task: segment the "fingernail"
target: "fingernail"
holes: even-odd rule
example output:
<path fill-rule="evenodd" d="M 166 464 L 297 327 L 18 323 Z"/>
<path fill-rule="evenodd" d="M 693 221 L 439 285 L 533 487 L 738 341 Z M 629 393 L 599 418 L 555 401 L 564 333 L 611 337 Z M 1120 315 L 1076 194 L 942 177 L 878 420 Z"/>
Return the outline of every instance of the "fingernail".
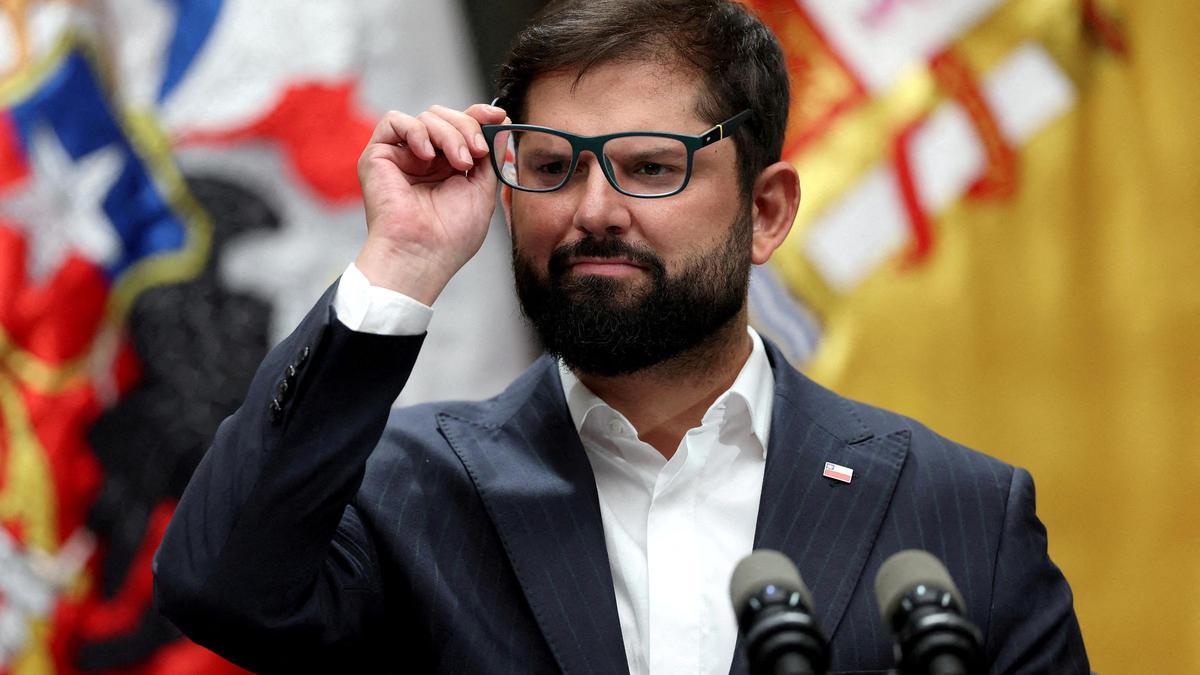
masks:
<path fill-rule="evenodd" d="M 474 139 L 475 146 L 480 150 L 485 151 L 488 149 L 486 141 L 482 134 L 475 134 Z"/>
<path fill-rule="evenodd" d="M 486 110 L 491 113 L 501 113 L 506 112 L 502 108 L 495 106 L 491 105 L 487 105 Z"/>
<path fill-rule="evenodd" d="M 466 163 L 472 163 L 472 165 L 474 161 L 469 152 L 465 147 L 460 147 L 458 154 L 461 160 Z"/>

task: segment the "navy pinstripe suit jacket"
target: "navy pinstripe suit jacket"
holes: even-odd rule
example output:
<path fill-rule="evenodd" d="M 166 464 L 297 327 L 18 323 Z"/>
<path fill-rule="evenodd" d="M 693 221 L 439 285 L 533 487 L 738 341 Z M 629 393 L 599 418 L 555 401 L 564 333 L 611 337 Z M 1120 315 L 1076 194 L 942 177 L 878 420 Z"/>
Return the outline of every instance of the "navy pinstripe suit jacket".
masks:
<path fill-rule="evenodd" d="M 261 365 L 241 409 L 222 424 L 211 448 L 192 478 L 155 559 L 156 594 L 162 610 L 190 637 L 252 670 L 274 672 L 623 673 L 627 672 L 594 479 L 567 410 L 553 362 L 543 357 L 501 395 L 487 401 L 421 405 L 388 413 L 416 359 L 423 337 L 387 337 L 350 332 L 332 316 L 331 291 Z M 1087 673 L 1087 661 L 1067 582 L 1047 556 L 1045 530 L 1035 515 L 1033 486 L 1028 473 L 959 446 L 908 419 L 841 398 L 795 372 L 767 345 L 776 380 L 774 416 L 754 545 L 779 550 L 791 556 L 813 593 L 818 618 L 833 647 L 833 671 L 868 672 L 891 668 L 893 651 L 870 590 L 878 568 L 889 555 L 905 548 L 923 548 L 943 560 L 967 601 L 967 612 L 983 631 L 993 672 Z M 826 460 L 854 468 L 853 483 L 845 484 L 820 477 Z M 730 672 L 747 671 L 739 645 Z"/>

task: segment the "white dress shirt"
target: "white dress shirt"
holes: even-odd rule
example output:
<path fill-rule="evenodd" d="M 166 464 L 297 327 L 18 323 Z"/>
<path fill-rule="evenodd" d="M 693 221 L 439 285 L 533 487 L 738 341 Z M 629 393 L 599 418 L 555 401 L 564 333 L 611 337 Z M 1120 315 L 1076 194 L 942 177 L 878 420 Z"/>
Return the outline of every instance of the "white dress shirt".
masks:
<path fill-rule="evenodd" d="M 699 426 L 687 432 L 670 461 L 644 442 L 626 418 L 587 389 L 570 370 L 560 365 L 559 371 L 569 411 L 595 475 L 603 527 L 626 655 L 631 675 L 724 674 L 729 670 L 738 632 L 728 596 L 729 579 L 736 563 L 751 552 L 763 478 L 775 383 L 759 334 L 748 328 L 753 350 L 733 383 L 706 411 Z M 343 276 L 333 302 L 339 320 L 353 330 L 394 335 L 418 334 L 427 328 L 433 310 L 417 301 L 389 290 L 372 286 L 352 262 Z"/>
<path fill-rule="evenodd" d="M 774 382 L 761 338 L 750 328 L 753 351 L 729 390 L 720 395 L 703 416 L 700 425 L 686 433 L 670 461 L 640 438 L 628 420 L 586 388 L 569 369 L 559 366 L 568 407 L 594 472 L 625 650 L 631 675 L 708 674 L 728 673 L 737 636 L 736 620 L 728 596 L 729 579 L 737 562 L 751 552 L 762 485 L 773 398 Z"/>

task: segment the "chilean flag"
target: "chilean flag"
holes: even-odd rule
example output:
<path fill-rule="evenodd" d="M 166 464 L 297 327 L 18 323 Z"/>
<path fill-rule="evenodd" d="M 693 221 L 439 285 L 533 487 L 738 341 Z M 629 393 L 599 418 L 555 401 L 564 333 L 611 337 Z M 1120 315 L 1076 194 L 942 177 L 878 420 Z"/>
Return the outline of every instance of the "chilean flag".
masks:
<path fill-rule="evenodd" d="M 194 276 L 207 255 L 204 220 L 186 214 L 184 190 L 152 128 L 132 124 L 116 112 L 89 53 L 69 39 L 0 106 L 0 564 L 12 574 L 0 575 L 0 621 L 14 629 L 0 634 L 0 672 L 27 672 L 16 664 L 40 663 L 58 673 L 76 673 L 96 663 L 129 673 L 240 672 L 195 644 L 179 641 L 136 664 L 123 662 L 118 650 L 97 650 L 98 645 L 115 645 L 147 628 L 145 618 L 151 609 L 150 559 L 174 504 L 165 500 L 142 524 L 141 545 L 134 551 L 126 574 L 105 594 L 97 580 L 110 548 L 98 544 L 88 518 L 108 474 L 87 435 L 101 413 L 135 386 L 142 369 L 123 321 L 136 296 L 148 287 Z"/>
<path fill-rule="evenodd" d="M 837 464 L 830 462 L 824 463 L 823 477 L 834 479 L 846 483 L 850 483 L 853 475 L 853 469 Z"/>
<path fill-rule="evenodd" d="M 0 13 L 0 32 L 19 38 L 0 45 L 0 568 L 0 619 L 0 673 L 118 672 L 144 675 L 241 672 L 184 638 L 156 612 L 151 602 L 153 553 L 190 472 L 222 418 L 235 409 L 266 349 L 289 330 L 356 253 L 365 232 L 354 164 L 382 109 L 418 111 L 435 102 L 458 106 L 488 98 L 473 63 L 475 46 L 458 3 L 428 3 L 417 0 L 360 0 L 353 3 L 298 3 L 287 0 L 130 0 L 130 11 L 102 13 L 89 3 L 32 3 L 24 14 Z M 404 394 L 408 401 L 491 396 L 536 356 L 506 283 L 509 245 L 499 227 L 439 301 L 436 331 L 448 338 L 428 347 Z"/>

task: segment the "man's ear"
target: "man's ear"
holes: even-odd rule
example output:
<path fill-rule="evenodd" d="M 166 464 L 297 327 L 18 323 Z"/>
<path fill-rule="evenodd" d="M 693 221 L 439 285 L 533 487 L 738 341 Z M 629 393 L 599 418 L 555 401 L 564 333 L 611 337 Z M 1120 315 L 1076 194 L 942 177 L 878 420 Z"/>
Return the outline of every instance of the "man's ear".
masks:
<path fill-rule="evenodd" d="M 500 200 L 509 234 L 511 239 L 513 234 L 512 229 L 513 229 L 511 212 L 512 206 L 512 195 L 513 189 L 506 184 L 500 183 Z"/>
<path fill-rule="evenodd" d="M 769 166 L 760 173 L 753 187 L 751 216 L 753 225 L 752 260 L 754 264 L 765 264 L 786 238 L 795 220 L 800 198 L 799 176 L 790 162 L 780 161 Z"/>

